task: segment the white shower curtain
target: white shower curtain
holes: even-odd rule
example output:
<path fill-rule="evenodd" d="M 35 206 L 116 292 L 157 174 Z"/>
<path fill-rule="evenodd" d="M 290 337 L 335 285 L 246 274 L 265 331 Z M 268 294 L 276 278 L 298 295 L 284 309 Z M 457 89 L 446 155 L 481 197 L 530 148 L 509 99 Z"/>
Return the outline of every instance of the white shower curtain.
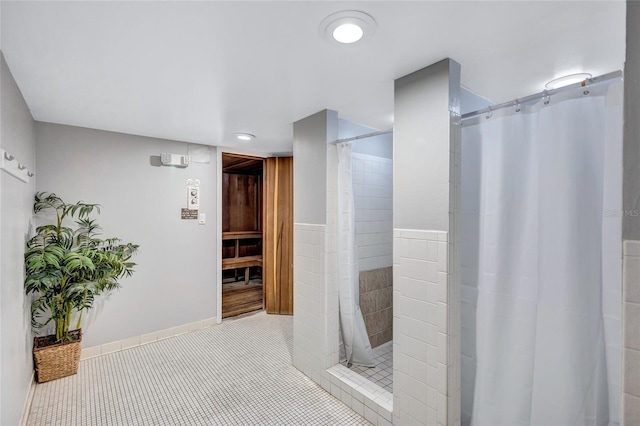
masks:
<path fill-rule="evenodd" d="M 374 357 L 361 310 L 359 304 L 359 274 L 358 259 L 356 255 L 355 222 L 351 158 L 351 146 L 347 144 L 337 144 L 338 160 L 338 177 L 337 181 L 338 189 L 337 206 L 338 210 L 337 225 L 338 276 L 339 282 L 339 303 L 341 338 L 344 354 L 348 363 L 371 367 L 374 367 Z"/>
<path fill-rule="evenodd" d="M 460 238 L 462 267 L 462 399 L 463 424 L 482 425 L 614 425 L 619 423 L 620 367 L 620 273 L 621 219 L 608 212 L 621 210 L 621 133 L 622 125 L 621 82 L 567 91 L 553 96 L 546 105 L 542 101 L 533 106 L 496 111 L 488 118 L 484 115 L 464 122 L 462 144 L 462 193 Z"/>

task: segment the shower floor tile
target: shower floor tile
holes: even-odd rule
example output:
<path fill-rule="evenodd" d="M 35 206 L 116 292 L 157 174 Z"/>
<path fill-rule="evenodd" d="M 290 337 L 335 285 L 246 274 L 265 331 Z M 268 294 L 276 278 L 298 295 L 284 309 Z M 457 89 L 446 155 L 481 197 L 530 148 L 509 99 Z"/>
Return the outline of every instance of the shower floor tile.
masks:
<path fill-rule="evenodd" d="M 204 330 L 182 335 L 123 351 L 81 361 L 77 375 L 37 385 L 26 425 L 118 425 L 352 425 L 369 425 L 367 421 L 293 367 L 292 362 L 293 320 L 291 316 L 268 315 L 261 312 L 227 320 L 220 324 Z"/>
<path fill-rule="evenodd" d="M 356 372 L 360 375 L 377 384 L 389 392 L 393 393 L 393 342 L 390 341 L 373 349 L 375 360 L 375 367 L 365 367 L 353 365 L 349 369 Z"/>

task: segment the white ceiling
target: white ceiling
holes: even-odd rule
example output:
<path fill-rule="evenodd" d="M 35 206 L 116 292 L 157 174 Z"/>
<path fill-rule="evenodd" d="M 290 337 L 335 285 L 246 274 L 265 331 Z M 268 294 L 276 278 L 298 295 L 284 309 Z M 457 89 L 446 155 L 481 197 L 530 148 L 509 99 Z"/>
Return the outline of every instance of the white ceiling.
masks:
<path fill-rule="evenodd" d="M 60 2 L 2 1 L 2 52 L 36 120 L 264 152 L 291 152 L 293 122 L 325 108 L 337 110 L 342 118 L 378 129 L 390 128 L 393 115 L 393 80 L 449 56 L 462 64 L 462 85 L 498 103 L 541 91 L 546 81 L 569 72 L 585 71 L 597 75 L 624 67 L 625 1 L 541 1 L 523 2 L 461 1 L 241 2 L 170 2 L 162 1 Z M 318 29 L 321 21 L 331 13 L 352 8 L 371 14 L 378 23 L 376 35 L 358 46 L 340 46 L 321 39 Z M 234 142 L 230 133 L 241 131 L 255 134 L 259 138 L 250 144 Z"/>

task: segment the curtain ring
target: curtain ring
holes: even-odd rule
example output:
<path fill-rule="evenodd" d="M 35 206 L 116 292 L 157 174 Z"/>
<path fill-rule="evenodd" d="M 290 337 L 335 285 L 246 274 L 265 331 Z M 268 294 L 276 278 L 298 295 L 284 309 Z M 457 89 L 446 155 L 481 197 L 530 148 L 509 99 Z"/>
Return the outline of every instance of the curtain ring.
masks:
<path fill-rule="evenodd" d="M 542 98 L 544 105 L 548 105 L 550 102 L 550 96 L 547 92 L 546 89 L 545 91 L 544 89 Z"/>
<path fill-rule="evenodd" d="M 489 109 L 488 113 L 485 117 L 485 119 L 490 119 L 492 116 L 493 112 L 492 107 L 489 107 Z"/>
<path fill-rule="evenodd" d="M 521 111 L 521 107 L 519 102 L 516 98 L 515 103 L 515 112 L 519 112 Z"/>

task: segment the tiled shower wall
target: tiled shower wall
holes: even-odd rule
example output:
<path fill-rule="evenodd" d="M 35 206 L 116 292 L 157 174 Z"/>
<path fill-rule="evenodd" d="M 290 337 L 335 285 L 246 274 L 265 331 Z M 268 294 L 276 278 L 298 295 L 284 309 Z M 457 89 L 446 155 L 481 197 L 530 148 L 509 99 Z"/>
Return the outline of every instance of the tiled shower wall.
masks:
<path fill-rule="evenodd" d="M 640 241 L 624 241 L 623 252 L 623 369 L 623 425 L 640 425 Z"/>
<path fill-rule="evenodd" d="M 360 306 L 364 319 L 371 346 L 375 348 L 393 339 L 392 338 L 393 314 L 393 291 L 392 268 L 388 267 L 367 271 L 360 272 L 359 280 L 360 300 Z"/>
<path fill-rule="evenodd" d="M 392 219 L 392 160 L 380 157 L 354 153 L 352 157 L 353 186 L 355 213 L 356 240 L 358 248 L 359 270 L 364 271 L 390 267 L 392 263 L 393 228 Z"/>

